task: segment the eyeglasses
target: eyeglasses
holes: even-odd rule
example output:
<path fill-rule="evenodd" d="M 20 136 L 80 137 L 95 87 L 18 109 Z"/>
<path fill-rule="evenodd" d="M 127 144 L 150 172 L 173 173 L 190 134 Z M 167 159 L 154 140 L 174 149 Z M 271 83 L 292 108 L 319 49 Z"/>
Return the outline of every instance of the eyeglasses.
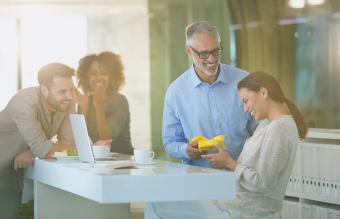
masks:
<path fill-rule="evenodd" d="M 221 56 L 222 52 L 222 46 L 221 48 L 217 48 L 211 51 L 205 51 L 199 52 L 190 46 L 189 46 L 199 57 L 201 59 L 207 59 L 210 55 L 210 54 L 216 57 Z"/>

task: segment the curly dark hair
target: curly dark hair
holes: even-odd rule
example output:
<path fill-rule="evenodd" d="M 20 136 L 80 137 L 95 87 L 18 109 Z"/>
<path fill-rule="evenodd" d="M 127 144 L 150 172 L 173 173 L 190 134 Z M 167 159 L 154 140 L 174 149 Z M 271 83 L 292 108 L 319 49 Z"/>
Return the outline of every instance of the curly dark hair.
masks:
<path fill-rule="evenodd" d="M 83 92 L 89 91 L 89 69 L 92 63 L 96 61 L 107 69 L 110 75 L 111 80 L 109 84 L 108 90 L 114 92 L 118 92 L 123 86 L 125 82 L 125 77 L 123 71 L 124 71 L 124 67 L 121 60 L 121 56 L 114 53 L 107 51 L 105 51 L 98 54 L 91 54 L 84 57 L 80 59 L 78 69 L 77 71 L 78 87 L 82 89 Z"/>

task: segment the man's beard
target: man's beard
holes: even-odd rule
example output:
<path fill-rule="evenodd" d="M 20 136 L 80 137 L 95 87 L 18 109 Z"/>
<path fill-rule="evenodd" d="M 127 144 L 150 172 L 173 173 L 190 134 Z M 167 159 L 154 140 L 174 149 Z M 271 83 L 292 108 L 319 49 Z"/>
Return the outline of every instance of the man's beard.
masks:
<path fill-rule="evenodd" d="M 69 111 L 69 110 L 71 106 L 71 104 L 67 105 L 69 106 L 64 106 L 60 103 L 63 101 L 57 101 L 51 93 L 48 94 L 47 102 L 49 105 L 50 106 L 54 109 L 61 112 L 65 112 Z"/>
<path fill-rule="evenodd" d="M 219 67 L 219 63 L 217 63 L 216 68 L 215 67 L 214 71 L 209 70 L 206 65 L 202 65 L 202 71 L 205 75 L 209 77 L 214 76 L 216 76 L 218 72 Z"/>
<path fill-rule="evenodd" d="M 203 70 L 203 73 L 207 76 L 209 77 L 217 75 L 218 71 L 218 67 L 217 70 L 213 72 L 207 70 Z"/>

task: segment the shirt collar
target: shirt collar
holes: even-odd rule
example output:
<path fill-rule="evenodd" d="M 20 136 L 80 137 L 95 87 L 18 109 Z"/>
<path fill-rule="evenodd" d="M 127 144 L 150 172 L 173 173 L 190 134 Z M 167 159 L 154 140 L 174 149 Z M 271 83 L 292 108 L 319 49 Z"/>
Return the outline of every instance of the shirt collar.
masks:
<path fill-rule="evenodd" d="M 194 64 L 193 64 L 189 71 L 190 71 L 190 79 L 192 82 L 192 86 L 195 87 L 200 86 L 198 85 L 205 83 L 201 81 L 201 80 L 198 76 L 194 68 Z M 227 75 L 222 71 L 221 70 L 221 65 L 219 65 L 218 74 L 218 78 L 216 80 L 212 85 L 222 82 L 220 83 L 226 83 L 228 82 Z"/>

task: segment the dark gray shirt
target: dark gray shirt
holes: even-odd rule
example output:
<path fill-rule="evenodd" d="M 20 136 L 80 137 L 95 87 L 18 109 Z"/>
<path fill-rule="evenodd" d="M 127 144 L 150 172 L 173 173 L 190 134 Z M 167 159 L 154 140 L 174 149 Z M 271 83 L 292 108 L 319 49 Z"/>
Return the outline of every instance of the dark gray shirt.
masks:
<path fill-rule="evenodd" d="M 111 151 L 121 153 L 128 154 L 132 154 L 133 150 L 131 142 L 130 127 L 130 115 L 128 102 L 125 96 L 118 93 L 113 95 L 106 99 L 105 104 L 105 113 L 107 121 L 112 133 L 112 142 Z M 96 116 L 96 112 L 95 108 L 93 104 L 93 99 L 91 95 L 90 99 L 86 119 L 89 135 L 93 142 L 100 140 L 98 131 L 97 127 Z"/>

